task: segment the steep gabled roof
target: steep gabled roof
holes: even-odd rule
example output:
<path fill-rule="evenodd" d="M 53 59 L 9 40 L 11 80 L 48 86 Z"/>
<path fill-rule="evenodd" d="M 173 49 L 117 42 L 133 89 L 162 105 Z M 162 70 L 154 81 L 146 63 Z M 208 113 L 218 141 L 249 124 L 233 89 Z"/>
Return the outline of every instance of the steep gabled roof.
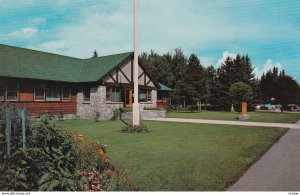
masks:
<path fill-rule="evenodd" d="M 133 56 L 133 52 L 127 52 L 129 53 L 124 53 L 106 56 L 88 59 L 84 60 L 86 62 L 84 62 L 80 72 L 80 76 L 78 80 L 78 82 L 83 82 L 96 81 L 102 77 L 110 71 L 115 67 L 132 56 Z"/>
<path fill-rule="evenodd" d="M 65 56 L 49 53 L 28 49 L 21 48 L 0 44 L 0 76 L 7 77 L 25 78 L 46 80 L 68 82 L 95 82 L 116 66 L 134 54 L 131 52 L 88 59 L 82 59 Z"/>

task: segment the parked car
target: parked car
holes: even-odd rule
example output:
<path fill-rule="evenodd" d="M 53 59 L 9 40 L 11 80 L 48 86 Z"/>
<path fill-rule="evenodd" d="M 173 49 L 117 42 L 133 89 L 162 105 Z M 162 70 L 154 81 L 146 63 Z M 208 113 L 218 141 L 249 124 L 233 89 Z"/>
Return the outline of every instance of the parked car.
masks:
<path fill-rule="evenodd" d="M 288 107 L 289 111 L 296 112 L 300 112 L 300 107 L 294 104 L 289 104 Z"/>
<path fill-rule="evenodd" d="M 265 104 L 260 106 L 260 110 L 275 110 L 275 106 L 270 104 Z"/>

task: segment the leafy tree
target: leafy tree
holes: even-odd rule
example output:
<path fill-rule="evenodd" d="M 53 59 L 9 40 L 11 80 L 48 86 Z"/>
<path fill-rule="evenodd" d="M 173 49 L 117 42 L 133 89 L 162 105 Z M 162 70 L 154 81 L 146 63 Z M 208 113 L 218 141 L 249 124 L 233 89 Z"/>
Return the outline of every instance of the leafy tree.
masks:
<path fill-rule="evenodd" d="M 252 89 L 249 85 L 242 82 L 238 82 L 233 84 L 232 84 L 230 88 L 229 93 L 231 97 L 234 102 L 235 107 L 240 111 L 241 109 L 241 103 L 244 102 L 249 102 L 251 101 L 253 96 Z"/>

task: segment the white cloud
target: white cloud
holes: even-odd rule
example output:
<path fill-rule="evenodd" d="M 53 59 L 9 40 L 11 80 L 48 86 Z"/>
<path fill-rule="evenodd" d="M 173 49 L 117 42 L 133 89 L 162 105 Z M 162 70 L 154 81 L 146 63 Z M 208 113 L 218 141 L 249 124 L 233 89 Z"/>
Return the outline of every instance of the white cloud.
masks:
<path fill-rule="evenodd" d="M 225 9 L 221 6 L 228 6 L 228 2 L 224 3 L 219 2 L 206 4 L 201 3 L 197 0 L 179 1 L 172 1 L 166 0 L 162 1 L 139 1 L 139 45 L 140 51 L 149 51 L 152 49 L 160 53 L 170 51 L 180 46 L 188 56 L 192 51 L 210 48 L 217 46 L 222 42 L 227 42 L 238 39 L 240 40 L 260 38 L 265 31 L 265 27 L 254 24 L 241 24 L 237 25 L 231 22 L 230 18 L 221 12 L 215 12 L 211 14 L 211 9 Z M 116 0 L 107 0 L 102 3 L 87 7 L 76 15 L 76 23 L 69 23 L 62 26 L 57 31 L 56 37 L 41 44 L 33 46 L 53 52 L 61 51 L 63 48 L 44 48 L 43 46 L 53 44 L 53 42 L 61 42 L 55 46 L 60 45 L 67 49 L 65 55 L 89 57 L 93 50 L 97 49 L 101 55 L 133 50 L 133 5 L 132 1 Z M 65 4 L 65 0 L 56 0 L 56 4 Z"/>
<path fill-rule="evenodd" d="M 19 39 L 25 38 L 26 39 L 32 38 L 34 36 L 38 33 L 38 29 L 29 27 L 25 28 L 23 28 L 19 30 L 12 32 L 9 34 L 9 37 Z"/>
<path fill-rule="evenodd" d="M 53 52 L 76 57 L 87 58 L 91 56 L 93 51 L 97 50 L 100 56 L 109 54 L 125 52 L 133 50 L 133 37 L 132 33 L 133 29 L 132 14 L 127 13 L 128 9 L 122 7 L 120 11 L 109 14 L 100 12 L 96 9 L 86 9 L 79 13 L 78 22 L 74 24 L 65 25 L 61 27 L 55 36 L 55 39 L 44 42 L 36 46 L 34 45 L 29 47 L 44 51 Z"/>
<path fill-rule="evenodd" d="M 213 57 L 205 56 L 201 56 L 199 57 L 201 64 L 202 65 L 206 67 L 214 64 L 215 64 L 215 58 Z"/>
<path fill-rule="evenodd" d="M 275 68 L 273 67 L 277 67 L 279 71 L 283 70 L 283 68 L 281 64 L 277 62 L 278 63 L 272 63 L 274 62 L 270 59 L 268 59 L 265 64 L 264 64 L 262 69 L 260 69 L 257 67 L 254 68 L 254 72 L 256 76 L 256 77 L 260 78 L 261 77 L 263 73 L 265 73 L 269 70 Z"/>
<path fill-rule="evenodd" d="M 222 65 L 226 60 L 228 57 L 232 59 L 235 59 L 237 55 L 238 54 L 232 53 L 228 53 L 230 52 L 227 51 L 223 52 L 222 58 L 218 59 L 217 64 L 216 63 L 217 67 L 218 67 Z"/>

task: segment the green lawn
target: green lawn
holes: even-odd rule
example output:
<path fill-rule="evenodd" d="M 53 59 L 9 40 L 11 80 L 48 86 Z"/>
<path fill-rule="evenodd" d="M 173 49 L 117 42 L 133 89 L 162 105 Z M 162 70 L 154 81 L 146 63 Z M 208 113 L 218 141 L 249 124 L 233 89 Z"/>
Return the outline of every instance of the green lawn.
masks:
<path fill-rule="evenodd" d="M 170 112 L 166 114 L 167 117 L 172 118 L 185 118 L 202 119 L 223 120 L 238 120 L 238 114 L 236 113 L 224 112 L 206 111 L 198 112 L 197 111 L 193 112 L 186 111 L 184 112 Z M 282 113 L 284 114 L 278 113 L 277 113 L 255 112 L 249 112 L 250 116 L 250 120 L 247 121 L 263 122 L 267 122 L 286 123 L 294 123 L 299 120 L 300 120 L 300 114 L 294 113 Z"/>
<path fill-rule="evenodd" d="M 287 131 L 283 129 L 217 125 L 159 122 L 149 121 L 143 122 L 153 130 L 149 133 L 138 133 L 132 134 L 126 133 L 122 133 L 118 130 L 124 125 L 119 121 L 106 121 L 96 122 L 84 120 L 69 120 L 58 123 L 63 127 L 71 131 L 78 131 L 83 133 L 88 140 L 99 141 L 108 145 L 108 152 L 113 163 L 124 168 L 128 166 L 132 166 L 134 170 L 130 174 L 133 180 L 141 190 L 152 191 L 217 191 L 224 190 L 241 176 L 246 169 L 255 161 L 275 142 Z"/>

